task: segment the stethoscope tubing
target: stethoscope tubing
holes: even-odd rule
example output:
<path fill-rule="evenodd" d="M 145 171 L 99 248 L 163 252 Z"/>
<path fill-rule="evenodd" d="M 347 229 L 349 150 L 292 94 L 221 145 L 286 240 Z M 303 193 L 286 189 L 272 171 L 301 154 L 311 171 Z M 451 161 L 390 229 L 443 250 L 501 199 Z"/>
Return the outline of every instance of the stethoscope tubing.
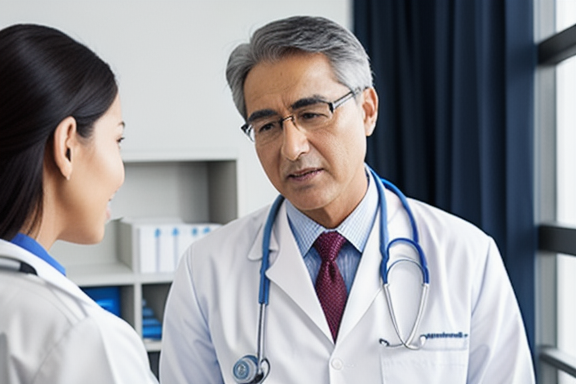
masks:
<path fill-rule="evenodd" d="M 6 270 L 28 274 L 37 275 L 37 272 L 35 268 L 29 264 L 11 257 L 0 255 L 0 270 Z"/>
<path fill-rule="evenodd" d="M 405 341 L 401 336 L 400 331 L 391 296 L 389 283 L 384 283 L 384 290 L 389 311 L 393 326 L 400 342 L 399 344 L 391 344 L 387 341 L 383 339 L 379 340 L 387 347 L 395 348 L 403 346 L 411 350 L 417 350 L 423 347 L 426 340 L 426 336 L 421 336 L 419 339 L 419 344 L 414 344 L 412 343 L 420 324 L 427 299 L 429 290 L 429 284 L 422 281 L 422 288 L 417 315 L 416 315 L 415 320 L 411 328 L 411 332 Z M 422 267 L 413 260 L 406 259 L 401 261 L 409 262 L 415 264 L 422 270 Z M 393 263 L 388 271 L 389 272 L 400 262 L 398 261 Z"/>
<path fill-rule="evenodd" d="M 381 265 L 381 276 L 384 284 L 388 284 L 388 266 L 389 262 L 390 248 L 399 242 L 403 242 L 415 248 L 418 255 L 423 275 L 424 283 L 429 284 L 429 273 L 426 259 L 423 251 L 419 243 L 419 234 L 416 221 L 407 199 L 405 195 L 392 183 L 385 179 L 381 178 L 369 167 L 368 168 L 373 176 L 379 194 L 381 219 L 383 224 L 380 227 L 380 238 L 383 240 L 380 244 L 380 249 L 383 259 Z M 385 202 L 385 188 L 391 190 L 399 199 L 407 214 L 412 231 L 412 239 L 404 238 L 397 238 L 391 241 L 389 239 L 388 226 L 384 225 L 387 218 L 387 205 Z"/>

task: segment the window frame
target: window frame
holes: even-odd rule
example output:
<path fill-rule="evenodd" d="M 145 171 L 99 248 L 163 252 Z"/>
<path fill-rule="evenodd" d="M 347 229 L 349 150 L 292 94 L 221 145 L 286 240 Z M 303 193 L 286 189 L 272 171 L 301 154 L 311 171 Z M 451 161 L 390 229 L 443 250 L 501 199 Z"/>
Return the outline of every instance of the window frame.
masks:
<path fill-rule="evenodd" d="M 537 288 L 537 316 L 538 364 L 539 382 L 547 384 L 558 382 L 558 372 L 564 372 L 576 378 L 576 357 L 568 354 L 558 349 L 557 322 L 558 318 L 557 297 L 557 254 L 576 256 L 576 228 L 565 227 L 557 222 L 556 211 L 557 203 L 556 194 L 557 182 L 556 171 L 557 167 L 556 156 L 556 66 L 561 62 L 576 55 L 576 24 L 560 32 L 555 32 L 555 2 L 535 0 L 535 39 L 538 51 L 538 59 L 536 73 L 535 115 L 535 150 L 536 156 L 535 173 L 535 210 L 536 214 L 535 221 L 538 227 Z"/>

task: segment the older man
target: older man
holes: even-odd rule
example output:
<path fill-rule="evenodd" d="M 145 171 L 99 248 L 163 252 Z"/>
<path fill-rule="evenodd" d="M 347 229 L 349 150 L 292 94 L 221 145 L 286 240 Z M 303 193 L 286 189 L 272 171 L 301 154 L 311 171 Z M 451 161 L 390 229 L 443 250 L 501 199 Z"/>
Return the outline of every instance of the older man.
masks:
<path fill-rule="evenodd" d="M 366 137 L 372 133 L 377 117 L 378 102 L 367 55 L 358 40 L 346 29 L 324 18 L 294 17 L 270 23 L 255 32 L 249 43 L 240 45 L 231 53 L 226 74 L 237 107 L 247 123 L 241 128 L 254 141 L 256 152 L 269 179 L 282 196 L 272 206 L 235 221 L 190 247 L 179 268 L 167 303 L 160 373 L 164 383 L 372 383 L 454 383 L 534 383 L 532 363 L 517 303 L 494 241 L 471 224 L 425 204 L 405 198 L 395 187 L 380 179 L 365 165 Z"/>

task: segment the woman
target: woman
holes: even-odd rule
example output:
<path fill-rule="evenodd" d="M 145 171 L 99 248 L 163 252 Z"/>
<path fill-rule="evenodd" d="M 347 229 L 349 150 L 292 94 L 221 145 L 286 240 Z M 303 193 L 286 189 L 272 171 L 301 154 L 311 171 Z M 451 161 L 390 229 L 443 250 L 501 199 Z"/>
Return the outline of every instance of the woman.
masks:
<path fill-rule="evenodd" d="M 65 276 L 63 267 L 46 252 L 57 239 L 86 245 L 98 242 L 103 238 L 105 223 L 109 217 L 108 204 L 124 180 L 124 170 L 120 154 L 120 146 L 124 126 L 115 78 L 108 65 L 87 48 L 55 29 L 36 25 L 16 25 L 0 30 L 0 383 L 153 383 L 157 381 L 150 371 L 145 350 L 137 334 L 127 323 L 102 309 Z"/>

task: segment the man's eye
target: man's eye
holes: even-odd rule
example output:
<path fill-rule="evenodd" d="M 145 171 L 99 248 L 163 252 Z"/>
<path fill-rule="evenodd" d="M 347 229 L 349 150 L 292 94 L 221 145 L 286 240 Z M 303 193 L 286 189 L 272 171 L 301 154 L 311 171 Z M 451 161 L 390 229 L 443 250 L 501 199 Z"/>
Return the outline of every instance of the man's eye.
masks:
<path fill-rule="evenodd" d="M 267 123 L 263 123 L 262 125 L 258 125 L 257 131 L 258 133 L 262 133 L 273 129 L 275 128 L 276 124 L 275 122 L 269 122 Z"/>
<path fill-rule="evenodd" d="M 330 111 L 327 105 L 321 103 L 317 103 L 319 104 L 312 105 L 304 109 L 297 112 L 298 119 L 301 121 L 307 121 L 320 119 L 324 119 L 330 116 Z"/>
<path fill-rule="evenodd" d="M 316 118 L 323 117 L 323 114 L 315 112 L 304 112 L 299 115 L 301 120 L 311 120 Z"/>

